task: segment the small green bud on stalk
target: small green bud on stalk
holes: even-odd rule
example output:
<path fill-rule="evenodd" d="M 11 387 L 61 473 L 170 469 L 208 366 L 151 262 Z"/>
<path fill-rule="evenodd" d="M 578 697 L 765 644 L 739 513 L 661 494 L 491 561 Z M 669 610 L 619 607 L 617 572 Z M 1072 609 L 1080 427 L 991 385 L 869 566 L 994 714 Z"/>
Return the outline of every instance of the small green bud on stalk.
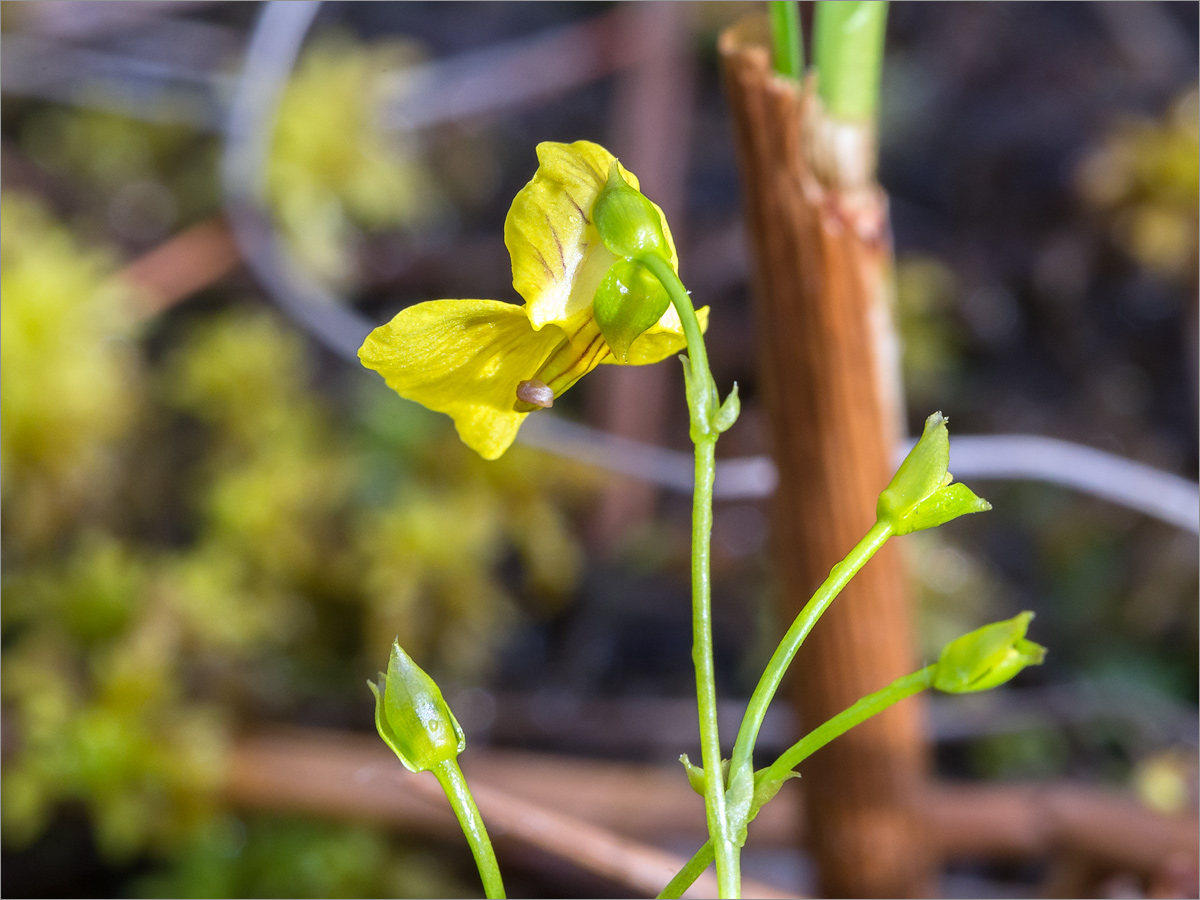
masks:
<path fill-rule="evenodd" d="M 670 305 L 669 295 L 659 280 L 636 261 L 639 256 L 655 255 L 669 262 L 672 257 L 670 245 L 664 234 L 661 213 L 644 195 L 626 182 L 614 160 L 610 170 L 607 184 L 593 206 L 593 221 L 606 248 L 618 257 L 598 285 L 593 301 L 593 314 L 616 360 L 622 363 L 628 363 L 630 347 L 639 336 L 659 321 Z"/>
<path fill-rule="evenodd" d="M 669 297 L 659 280 L 633 259 L 621 259 L 612 265 L 598 286 L 593 302 L 593 315 L 617 361 L 626 364 L 631 345 L 644 332 L 658 322 L 671 303 Z"/>
<path fill-rule="evenodd" d="M 593 206 L 593 221 L 605 246 L 618 257 L 631 258 L 650 253 L 670 262 L 672 254 L 663 231 L 661 214 L 651 201 L 624 180 L 615 161 L 610 168 L 608 182 Z"/>
<path fill-rule="evenodd" d="M 1034 614 L 1026 610 L 1012 619 L 984 626 L 957 639 L 946 646 L 939 657 L 933 685 L 936 689 L 950 693 L 963 693 L 981 691 L 996 687 L 1008 681 L 1027 666 L 1041 664 L 1047 649 L 1024 638 Z"/>
<path fill-rule="evenodd" d="M 976 495 L 963 484 L 952 484 L 952 476 L 949 472 L 949 441 L 946 417 L 936 411 L 926 421 L 922 436 L 902 463 L 891 482 L 880 495 L 877 506 L 877 519 L 892 524 L 892 533 L 898 535 L 935 527 L 963 515 L 992 509 L 990 503 Z"/>
<path fill-rule="evenodd" d="M 387 674 L 380 673 L 378 683 L 367 682 L 376 699 L 376 726 L 381 737 L 410 771 L 420 772 L 432 769 L 440 763 L 455 759 L 465 747 L 465 736 L 434 681 L 406 654 L 397 641 L 393 643 Z"/>

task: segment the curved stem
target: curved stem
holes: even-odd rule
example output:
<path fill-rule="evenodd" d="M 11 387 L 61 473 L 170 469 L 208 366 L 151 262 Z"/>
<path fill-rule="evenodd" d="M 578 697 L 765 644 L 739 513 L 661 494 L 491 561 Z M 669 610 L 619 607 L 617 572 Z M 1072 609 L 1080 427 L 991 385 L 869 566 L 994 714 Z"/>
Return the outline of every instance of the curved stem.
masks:
<path fill-rule="evenodd" d="M 702 332 L 688 293 L 668 262 L 653 254 L 637 258 L 660 282 L 666 290 L 680 318 L 688 348 L 690 429 L 695 448 L 695 480 L 693 493 L 692 548 L 693 663 L 695 667 L 702 764 L 706 774 L 705 799 L 706 816 L 711 844 L 715 849 L 719 895 L 723 898 L 740 897 L 740 850 L 731 838 L 722 770 L 717 714 L 711 614 L 710 561 L 713 487 L 715 479 L 715 446 L 718 434 L 711 421 L 719 405 L 717 391 L 710 372 Z"/>
<path fill-rule="evenodd" d="M 463 830 L 480 873 L 486 896 L 490 900 L 506 897 L 504 886 L 491 842 L 481 817 L 459 765 L 454 758 L 438 764 L 431 769 L 442 787 Z"/>
<path fill-rule="evenodd" d="M 687 344 L 689 365 L 696 395 L 696 408 L 690 409 L 693 434 L 707 434 L 712 431 L 711 417 L 719 404 L 715 385 L 710 372 L 702 331 L 688 292 L 669 263 L 657 255 L 647 254 L 637 257 L 637 261 L 655 276 L 665 289 L 680 318 Z"/>
<path fill-rule="evenodd" d="M 730 783 L 742 772 L 752 769 L 754 746 L 769 705 L 799 648 L 819 618 L 850 580 L 888 539 L 892 533 L 892 524 L 878 521 L 841 562 L 834 566 L 827 578 L 804 607 L 791 625 L 773 654 L 751 697 L 738 734 L 730 765 Z"/>
<path fill-rule="evenodd" d="M 755 783 L 780 782 L 789 776 L 792 770 L 803 761 L 846 731 L 904 699 L 932 686 L 937 665 L 931 665 L 896 680 L 883 689 L 864 697 L 808 734 L 786 751 L 770 766 L 756 774 Z M 712 843 L 707 841 L 688 861 L 658 896 L 658 898 L 679 898 L 714 859 Z M 753 821 L 764 802 L 756 796 L 749 813 L 748 821 Z"/>
<path fill-rule="evenodd" d="M 801 762 L 842 734 L 893 705 L 932 686 L 937 667 L 935 663 L 896 680 L 881 690 L 864 697 L 808 734 L 787 750 L 770 766 L 756 775 L 756 780 L 769 781 L 785 778 Z"/>

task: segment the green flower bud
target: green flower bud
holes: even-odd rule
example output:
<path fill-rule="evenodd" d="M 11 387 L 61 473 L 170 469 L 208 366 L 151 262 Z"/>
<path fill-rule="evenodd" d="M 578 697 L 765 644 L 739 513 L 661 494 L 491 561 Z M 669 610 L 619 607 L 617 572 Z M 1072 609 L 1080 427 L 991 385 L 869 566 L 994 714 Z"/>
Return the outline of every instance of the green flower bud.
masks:
<path fill-rule="evenodd" d="M 615 160 L 610 167 L 608 182 L 593 206 L 593 221 L 605 246 L 618 257 L 633 257 L 653 252 L 669 262 L 673 256 L 663 230 L 661 214 L 651 201 L 625 181 Z"/>
<path fill-rule="evenodd" d="M 921 438 L 903 461 L 889 485 L 880 495 L 877 506 L 878 519 L 901 520 L 915 507 L 949 482 L 949 444 L 947 420 L 940 412 L 936 412 L 926 419 Z"/>
<path fill-rule="evenodd" d="M 934 688 L 949 693 L 964 693 L 986 690 L 1005 683 L 1027 666 L 1041 664 L 1047 649 L 1024 638 L 1034 613 L 1026 611 L 1009 620 L 986 625 L 959 638 L 947 645 L 940 655 L 934 679 Z"/>
<path fill-rule="evenodd" d="M 892 523 L 894 535 L 905 534 L 938 526 L 959 516 L 991 509 L 991 505 L 962 484 L 952 484 L 952 476 L 949 472 L 949 444 L 947 420 L 940 412 L 935 412 L 926 421 L 922 436 L 904 460 L 886 489 L 880 494 L 877 506 L 877 519 Z"/>
<path fill-rule="evenodd" d="M 380 673 L 378 683 L 367 682 L 376 699 L 376 724 L 379 734 L 409 771 L 418 772 L 429 770 L 439 763 L 455 758 L 465 747 L 465 736 L 434 681 L 406 654 L 397 641 L 393 643 L 387 674 Z"/>
<path fill-rule="evenodd" d="M 593 302 L 593 315 L 617 361 L 621 363 L 628 363 L 630 347 L 641 334 L 658 322 L 670 304 L 669 296 L 659 281 L 641 265 L 630 259 L 622 259 L 614 263 L 599 284 Z"/>

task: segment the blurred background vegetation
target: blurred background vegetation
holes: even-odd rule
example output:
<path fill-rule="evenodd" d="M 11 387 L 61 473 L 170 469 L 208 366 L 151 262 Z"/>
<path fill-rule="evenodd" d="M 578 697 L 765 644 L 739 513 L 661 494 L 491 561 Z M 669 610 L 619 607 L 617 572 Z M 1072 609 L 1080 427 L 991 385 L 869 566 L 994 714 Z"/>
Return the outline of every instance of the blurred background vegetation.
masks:
<path fill-rule="evenodd" d="M 241 270 L 162 310 L 126 264 L 220 211 L 217 134 L 200 112 L 80 77 L 53 91 L 28 88 L 13 38 L 161 60 L 202 71 L 223 98 L 257 7 L 202 2 L 178 8 L 4 3 L 4 59 L 0 423 L 3 530 L 2 653 L 4 894 L 55 896 L 461 896 L 475 889 L 465 854 L 370 828 L 231 811 L 220 794 L 228 748 L 245 731 L 282 723 L 371 731 L 371 699 L 365 687 L 394 635 L 441 682 L 475 741 L 606 756 L 616 752 L 565 726 L 527 733 L 496 718 L 495 708 L 565 709 L 591 698 L 682 698 L 690 693 L 686 498 L 665 493 L 613 534 L 595 523 L 605 475 L 519 446 L 497 463 L 483 463 L 459 444 L 448 422 L 390 394 L 374 376 L 328 356 Z M 1184 4 L 983 4 L 894 5 L 884 83 L 881 179 L 891 195 L 909 424 L 940 407 L 959 433 L 1040 433 L 1090 444 L 1196 479 L 1197 8 Z M 1169 811 L 1195 804 L 1197 668 L 1197 538 L 1132 512 L 1043 484 L 980 484 L 996 511 L 939 533 L 905 539 L 919 589 L 925 652 L 981 622 L 1032 608 L 1050 660 L 991 706 L 934 708 L 939 765 L 945 774 L 978 777 L 1072 777 L 1139 787 L 1147 803 Z M 349 4 L 323 10 L 292 78 L 274 137 L 268 189 L 278 226 L 311 275 L 381 321 L 404 304 L 440 296 L 514 298 L 500 228 L 510 198 L 532 173 L 537 140 L 607 141 L 622 125 L 620 73 L 519 110 L 411 131 L 387 127 L 379 111 L 420 87 L 397 72 L 605 14 L 608 4 Z M 727 453 L 763 453 L 735 164 L 715 63 L 715 33 L 745 8 L 720 3 L 678 6 L 688 48 L 689 132 L 675 137 L 687 183 L 680 253 L 687 283 L 713 310 L 712 359 L 719 381 L 739 380 L 747 411 Z M 742 500 L 717 507 L 715 572 L 720 677 L 727 697 L 747 694 L 774 634 L 763 502 Z M 600 380 L 567 396 L 565 413 L 605 428 Z M 687 748 L 627 734 L 628 758 L 665 759 Z M 683 402 L 670 405 L 667 444 L 687 446 Z"/>

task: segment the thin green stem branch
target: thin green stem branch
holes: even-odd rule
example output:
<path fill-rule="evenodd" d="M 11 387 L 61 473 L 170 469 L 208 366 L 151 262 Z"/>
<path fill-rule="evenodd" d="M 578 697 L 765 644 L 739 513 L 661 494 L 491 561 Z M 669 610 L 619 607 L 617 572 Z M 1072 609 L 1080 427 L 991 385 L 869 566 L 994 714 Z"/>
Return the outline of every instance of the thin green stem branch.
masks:
<path fill-rule="evenodd" d="M 771 28 L 773 69 L 781 75 L 799 79 L 804 69 L 801 27 L 799 15 L 799 3 L 794 0 L 769 0 L 768 4 Z"/>
<path fill-rule="evenodd" d="M 723 898 L 740 897 L 740 863 L 739 848 L 732 839 L 728 821 L 718 725 L 712 632 L 710 566 L 713 485 L 715 480 L 715 446 L 718 434 L 711 421 L 719 405 L 717 391 L 710 372 L 702 332 L 689 295 L 670 264 L 656 255 L 648 254 L 638 260 L 663 284 L 680 318 L 688 348 L 690 429 L 695 448 L 695 480 L 693 496 L 691 571 L 692 578 L 693 646 L 692 654 L 695 670 L 702 763 L 706 776 L 704 799 L 711 844 L 715 849 L 719 895 Z"/>
<path fill-rule="evenodd" d="M 815 4 L 813 44 L 814 66 L 818 74 L 817 91 L 827 111 L 834 119 L 860 122 L 874 120 L 878 104 L 888 3 L 884 0 L 820 0 Z"/>
<path fill-rule="evenodd" d="M 757 773 L 755 779 L 757 783 L 781 782 L 804 760 L 839 736 L 862 722 L 904 699 L 932 686 L 937 666 L 932 665 L 900 678 L 881 690 L 864 697 L 808 734 L 782 754 L 772 765 Z M 712 862 L 714 855 L 711 842 L 706 842 L 688 861 L 658 896 L 658 898 L 679 898 Z M 747 820 L 752 822 L 762 806 L 756 797 Z"/>
<path fill-rule="evenodd" d="M 671 880 L 657 896 L 656 900 L 677 900 L 715 860 L 711 839 L 704 843 Z"/>
<path fill-rule="evenodd" d="M 480 814 L 456 759 L 449 759 L 434 766 L 431 770 L 441 785 L 463 830 L 480 873 L 486 896 L 490 900 L 506 898 L 505 890 L 493 848 Z"/>
<path fill-rule="evenodd" d="M 741 772 L 752 770 L 754 746 L 768 708 L 799 648 L 823 613 L 851 579 L 892 535 L 892 525 L 878 521 L 842 561 L 835 565 L 826 579 L 794 620 L 772 656 L 751 697 L 738 734 L 730 765 L 731 782 Z"/>
<path fill-rule="evenodd" d="M 808 734 L 782 754 L 776 761 L 756 777 L 765 781 L 777 781 L 785 777 L 801 762 L 842 734 L 893 705 L 932 686 L 937 665 L 930 665 L 894 681 L 885 688 L 864 697 Z"/>

